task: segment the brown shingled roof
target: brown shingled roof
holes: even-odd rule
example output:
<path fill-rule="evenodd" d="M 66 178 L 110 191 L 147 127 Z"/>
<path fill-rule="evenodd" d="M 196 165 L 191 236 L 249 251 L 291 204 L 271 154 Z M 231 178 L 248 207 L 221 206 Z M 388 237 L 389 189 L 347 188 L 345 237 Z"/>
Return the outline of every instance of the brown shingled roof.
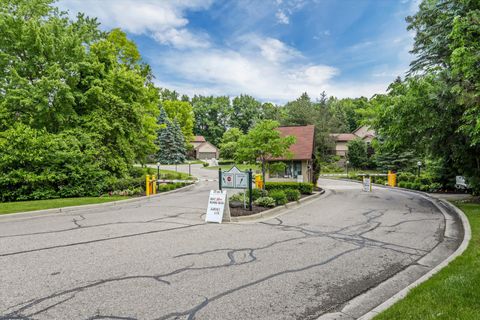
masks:
<path fill-rule="evenodd" d="M 286 157 L 271 159 L 274 160 L 306 160 L 311 159 L 314 152 L 314 137 L 315 125 L 308 125 L 306 126 L 290 126 L 280 127 L 277 129 L 280 133 L 282 137 L 291 136 L 296 136 L 296 142 L 291 146 L 289 150 L 291 153 L 292 157 Z"/>
<path fill-rule="evenodd" d="M 202 136 L 194 136 L 194 138 L 192 142 L 206 142 L 206 139 Z"/>

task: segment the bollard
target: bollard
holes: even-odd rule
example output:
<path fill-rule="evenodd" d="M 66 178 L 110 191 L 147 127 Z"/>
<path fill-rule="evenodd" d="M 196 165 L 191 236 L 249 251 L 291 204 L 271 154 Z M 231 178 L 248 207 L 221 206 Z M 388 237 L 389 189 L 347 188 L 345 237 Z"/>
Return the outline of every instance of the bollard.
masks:
<path fill-rule="evenodd" d="M 152 194 L 156 194 L 157 192 L 157 184 L 156 177 L 154 176 L 152 176 Z"/>
<path fill-rule="evenodd" d="M 391 187 L 395 187 L 396 185 L 396 173 L 391 173 L 393 172 L 389 170 L 388 173 L 387 177 L 388 183 L 389 186 Z"/>
<path fill-rule="evenodd" d="M 258 173 L 255 177 L 255 182 L 256 188 L 261 189 L 263 189 L 263 183 L 262 176 L 259 174 Z"/>
<path fill-rule="evenodd" d="M 145 192 L 146 190 L 146 196 L 150 196 L 150 176 L 148 175 L 146 175 L 146 187 Z"/>

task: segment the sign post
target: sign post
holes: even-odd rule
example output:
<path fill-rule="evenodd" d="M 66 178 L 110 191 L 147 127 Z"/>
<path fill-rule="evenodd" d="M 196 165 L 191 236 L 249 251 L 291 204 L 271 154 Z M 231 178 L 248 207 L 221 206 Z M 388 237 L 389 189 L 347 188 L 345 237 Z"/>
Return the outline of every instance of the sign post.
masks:
<path fill-rule="evenodd" d="M 363 179 L 363 191 L 369 192 L 373 191 L 372 190 L 371 178 L 368 176 L 364 176 Z"/>

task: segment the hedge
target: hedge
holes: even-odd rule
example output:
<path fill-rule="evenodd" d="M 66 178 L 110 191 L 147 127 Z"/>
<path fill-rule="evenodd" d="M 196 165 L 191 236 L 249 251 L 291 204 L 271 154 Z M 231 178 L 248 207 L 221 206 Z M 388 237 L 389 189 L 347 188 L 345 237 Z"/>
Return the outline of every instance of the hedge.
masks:
<path fill-rule="evenodd" d="M 302 182 L 304 183 L 296 182 L 266 182 L 265 187 L 266 191 L 277 190 L 295 189 L 297 190 L 302 194 L 312 194 L 314 186 L 313 183 L 308 183 Z"/>

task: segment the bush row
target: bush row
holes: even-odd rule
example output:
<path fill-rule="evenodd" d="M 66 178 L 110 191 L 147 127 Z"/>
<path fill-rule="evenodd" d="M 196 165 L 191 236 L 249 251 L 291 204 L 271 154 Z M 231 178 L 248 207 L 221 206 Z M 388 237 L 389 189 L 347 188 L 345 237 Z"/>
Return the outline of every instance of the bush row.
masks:
<path fill-rule="evenodd" d="M 300 198 L 300 191 L 296 189 L 284 189 L 286 190 L 274 189 L 269 191 L 258 189 L 252 189 L 252 199 L 256 205 L 266 207 L 271 207 L 277 205 L 283 205 L 289 202 L 294 201 L 298 201 Z M 229 199 L 231 203 L 233 201 L 238 201 L 243 202 L 244 197 L 244 193 L 233 194 Z"/>
<path fill-rule="evenodd" d="M 223 160 L 218 160 L 218 165 L 234 165 L 235 163 L 235 161 L 233 160 L 229 160 L 221 159 Z"/>
<path fill-rule="evenodd" d="M 313 183 L 308 183 L 288 182 L 266 182 L 265 187 L 266 191 L 277 190 L 281 190 L 292 189 L 297 190 L 302 194 L 312 194 L 314 186 Z"/>

